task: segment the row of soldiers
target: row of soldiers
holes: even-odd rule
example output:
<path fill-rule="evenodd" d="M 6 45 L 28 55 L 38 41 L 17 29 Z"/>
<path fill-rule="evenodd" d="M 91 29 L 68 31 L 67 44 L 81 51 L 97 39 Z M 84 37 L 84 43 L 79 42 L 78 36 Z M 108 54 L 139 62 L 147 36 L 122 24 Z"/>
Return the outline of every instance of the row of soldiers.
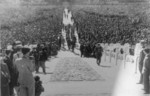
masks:
<path fill-rule="evenodd" d="M 148 44 L 145 44 L 147 43 L 143 40 L 140 41 L 140 45 L 139 48 L 141 45 L 141 50 L 139 56 L 139 65 L 140 79 L 138 83 L 139 84 L 143 84 L 144 86 L 145 95 L 146 94 L 150 94 L 150 48 Z"/>

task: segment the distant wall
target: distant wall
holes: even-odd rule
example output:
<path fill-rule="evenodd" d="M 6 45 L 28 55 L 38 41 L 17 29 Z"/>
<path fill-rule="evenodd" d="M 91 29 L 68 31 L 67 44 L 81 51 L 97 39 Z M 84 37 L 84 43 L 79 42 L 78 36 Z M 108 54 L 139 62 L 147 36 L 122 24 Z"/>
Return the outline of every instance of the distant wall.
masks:
<path fill-rule="evenodd" d="M 32 2 L 37 3 L 41 3 L 45 2 L 49 4 L 54 4 L 52 5 L 57 4 L 62 4 L 62 2 L 69 2 L 71 4 L 76 4 L 81 5 L 82 4 L 87 5 L 91 4 L 94 5 L 103 4 L 107 4 L 114 3 L 112 4 L 125 3 L 138 3 L 143 2 L 147 2 L 150 0 L 0 0 L 0 2 L 13 2 L 11 1 L 15 2 L 19 2 L 18 1 L 25 3 L 25 2 L 28 3 L 26 2 L 31 3 L 31 2 L 34 3 Z"/>
<path fill-rule="evenodd" d="M 95 4 L 97 5 L 98 4 L 105 4 L 116 3 L 114 4 L 123 3 L 137 3 L 144 2 L 148 2 L 148 0 L 44 0 L 42 1 L 48 2 L 52 4 L 52 3 L 56 4 L 55 3 L 70 2 L 72 4 L 80 4 L 78 5 L 85 4 L 93 4 L 91 5 Z"/>

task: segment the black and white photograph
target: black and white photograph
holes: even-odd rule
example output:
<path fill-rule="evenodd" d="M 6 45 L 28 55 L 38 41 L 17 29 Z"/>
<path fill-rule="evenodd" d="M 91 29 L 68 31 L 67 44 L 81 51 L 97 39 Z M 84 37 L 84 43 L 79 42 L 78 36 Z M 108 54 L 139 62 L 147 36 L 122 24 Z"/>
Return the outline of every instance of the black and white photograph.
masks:
<path fill-rule="evenodd" d="M 0 96 L 150 96 L 150 0 L 0 0 L 0 73 Z"/>

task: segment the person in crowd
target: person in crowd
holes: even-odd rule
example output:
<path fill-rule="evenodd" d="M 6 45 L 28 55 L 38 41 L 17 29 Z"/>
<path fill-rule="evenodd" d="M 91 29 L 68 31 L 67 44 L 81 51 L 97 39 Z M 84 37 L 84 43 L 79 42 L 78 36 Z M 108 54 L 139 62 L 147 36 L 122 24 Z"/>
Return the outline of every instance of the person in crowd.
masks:
<path fill-rule="evenodd" d="M 43 73 L 46 74 L 46 68 L 45 63 L 48 58 L 47 56 L 47 52 L 45 48 L 44 49 L 44 45 L 42 45 L 42 49 L 39 53 L 39 66 L 41 66 L 43 70 Z M 39 68 L 38 69 L 39 71 Z"/>
<path fill-rule="evenodd" d="M 77 37 L 73 36 L 71 44 L 72 46 L 72 52 L 74 52 L 74 50 L 76 43 L 76 38 Z"/>
<path fill-rule="evenodd" d="M 144 50 L 145 46 L 145 42 L 143 40 L 141 43 L 142 48 L 139 56 L 139 66 L 140 78 L 140 82 L 139 80 L 138 84 L 142 84 L 143 82 L 143 76 L 142 72 L 143 66 L 145 55 Z"/>
<path fill-rule="evenodd" d="M 134 53 L 135 57 L 137 57 L 141 54 L 140 53 L 144 46 L 145 42 L 145 40 L 140 40 L 140 42 L 135 45 L 135 53 L 134 51 L 135 55 Z"/>
<path fill-rule="evenodd" d="M 61 48 L 61 42 L 62 44 L 61 37 L 62 39 L 61 35 L 59 36 L 58 37 L 58 41 L 59 51 Z"/>
<path fill-rule="evenodd" d="M 52 48 L 51 43 L 48 44 L 49 51 L 49 55 L 51 58 L 51 54 Z"/>
<path fill-rule="evenodd" d="M 42 81 L 41 81 L 39 76 L 36 76 L 34 77 L 35 81 L 35 96 L 40 96 L 43 91 L 44 93 L 44 87 L 42 85 Z"/>
<path fill-rule="evenodd" d="M 34 58 L 35 68 L 36 73 L 39 73 L 39 69 L 38 71 L 39 65 L 39 61 L 38 63 L 39 59 L 39 54 L 36 48 L 33 48 L 32 53 L 30 54 L 32 54 Z"/>
<path fill-rule="evenodd" d="M 94 51 L 96 58 L 98 66 L 100 66 L 102 54 L 103 50 L 100 44 L 101 43 L 98 43 L 95 48 Z"/>
<path fill-rule="evenodd" d="M 1 93 L 1 96 L 12 96 L 10 94 L 10 90 L 9 86 L 10 82 L 10 73 L 8 67 L 6 63 L 4 63 L 2 58 L 0 58 L 1 72 L 0 70 L 1 74 L 1 84 L 0 82 L 1 86 L 1 91 L 0 89 Z"/>
<path fill-rule="evenodd" d="M 68 47 L 69 51 L 71 48 L 71 41 L 69 37 L 66 38 Z"/>
<path fill-rule="evenodd" d="M 36 49 L 38 53 L 42 50 L 41 44 L 39 43 L 38 42 Z"/>
<path fill-rule="evenodd" d="M 13 56 L 13 61 L 14 63 L 17 59 L 22 57 L 23 55 L 21 51 L 21 47 L 23 46 L 17 46 L 16 48 L 16 52 Z"/>
<path fill-rule="evenodd" d="M 23 57 L 19 59 L 16 60 L 14 64 L 15 64 L 19 72 L 18 83 L 19 83 L 19 87 L 17 91 L 18 95 L 19 96 L 35 96 L 35 81 L 32 73 L 34 70 L 34 65 L 30 59 L 29 60 L 30 50 L 29 48 L 24 48 L 26 47 L 22 48 Z"/>
<path fill-rule="evenodd" d="M 150 49 L 148 48 L 144 50 L 145 55 L 143 67 L 142 71 L 143 75 L 144 87 L 145 94 L 150 94 L 150 78 L 149 80 L 150 76 Z"/>
<path fill-rule="evenodd" d="M 50 54 L 50 51 L 49 44 L 48 41 L 45 45 L 45 49 L 47 50 L 47 55 L 49 58 Z"/>
<path fill-rule="evenodd" d="M 10 56 L 11 56 L 11 50 L 6 50 L 5 54 L 6 52 L 6 55 L 4 59 L 4 63 L 6 63 L 8 67 L 10 74 L 10 81 L 9 85 L 10 91 L 10 96 L 14 96 L 14 87 L 17 86 L 17 82 L 18 74 L 19 76 L 17 69 L 16 71 L 16 67 L 13 65 L 13 61 L 12 63 Z"/>
<path fill-rule="evenodd" d="M 89 57 L 90 56 L 89 43 L 86 43 L 85 46 L 85 57 Z"/>
<path fill-rule="evenodd" d="M 12 50 L 10 58 L 13 63 L 14 54 L 18 51 L 16 51 L 16 46 L 15 41 L 12 45 L 12 49 L 10 50 Z"/>
<path fill-rule="evenodd" d="M 82 43 L 80 46 L 81 57 L 83 57 L 85 53 L 85 45 Z"/>
<path fill-rule="evenodd" d="M 97 44 L 93 43 L 92 51 L 92 55 L 95 59 L 96 58 L 94 50 L 95 50 L 96 46 L 96 45 Z"/>
<path fill-rule="evenodd" d="M 63 48 L 65 48 L 65 39 L 61 34 L 61 41 L 60 39 L 61 43 L 61 48 L 65 49 Z"/>

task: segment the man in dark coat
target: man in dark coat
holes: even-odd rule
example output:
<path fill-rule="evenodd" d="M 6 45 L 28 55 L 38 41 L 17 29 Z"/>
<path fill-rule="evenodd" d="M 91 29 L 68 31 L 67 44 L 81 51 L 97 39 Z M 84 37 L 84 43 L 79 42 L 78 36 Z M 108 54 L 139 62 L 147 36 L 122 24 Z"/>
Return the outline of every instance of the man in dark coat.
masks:
<path fill-rule="evenodd" d="M 150 94 L 150 78 L 149 80 L 150 74 L 150 49 L 145 49 L 144 51 L 145 55 L 143 67 L 142 71 L 143 75 L 144 87 L 145 94 Z"/>
<path fill-rule="evenodd" d="M 39 58 L 39 54 L 36 48 L 33 48 L 32 55 L 34 56 L 35 68 L 36 73 L 40 72 L 39 71 L 38 69 L 39 67 L 39 62 L 38 64 Z"/>
<path fill-rule="evenodd" d="M 39 66 L 41 66 L 43 70 L 43 73 L 46 74 L 46 71 L 45 66 L 46 68 L 45 63 L 48 58 L 47 56 L 47 52 L 46 49 L 44 47 L 44 45 L 42 49 L 39 53 Z"/>
<path fill-rule="evenodd" d="M 87 57 L 89 57 L 89 47 L 87 42 L 85 45 L 85 52 L 84 56 Z"/>
<path fill-rule="evenodd" d="M 76 43 L 76 37 L 74 35 L 71 43 L 72 43 L 72 52 L 74 52 L 74 50 Z"/>
<path fill-rule="evenodd" d="M 144 60 L 145 57 L 144 48 L 143 49 L 140 53 L 139 62 L 139 66 L 140 78 L 139 84 L 142 84 L 143 82 L 143 76 L 142 72 Z"/>
<path fill-rule="evenodd" d="M 101 60 L 103 49 L 99 43 L 98 43 L 95 48 L 94 51 L 97 61 L 98 66 L 100 66 Z"/>
<path fill-rule="evenodd" d="M 1 95 L 2 96 L 10 96 L 9 86 L 10 80 L 10 75 L 7 64 L 6 65 L 0 57 L 1 72 L 0 70 L 1 74 L 1 84 L 0 82 L 1 86 L 1 93 L 0 91 Z"/>
<path fill-rule="evenodd" d="M 85 49 L 85 45 L 83 44 L 81 44 L 80 47 L 81 57 L 84 56 Z"/>
<path fill-rule="evenodd" d="M 50 42 L 48 46 L 49 50 L 49 55 L 51 58 L 51 54 L 52 48 L 51 44 Z"/>
<path fill-rule="evenodd" d="M 69 51 L 71 48 L 71 42 L 70 38 L 66 38 Z"/>
<path fill-rule="evenodd" d="M 17 84 L 17 82 L 18 74 L 19 74 L 16 69 L 14 65 L 13 64 L 13 63 L 10 58 L 11 54 L 11 51 L 10 50 L 6 50 L 5 54 L 6 52 L 6 55 L 4 59 L 4 63 L 6 63 L 8 67 L 8 69 L 10 73 L 10 81 L 9 86 L 10 90 L 9 94 L 10 92 L 10 96 L 14 96 L 14 88 Z"/>
<path fill-rule="evenodd" d="M 59 36 L 58 39 L 59 51 L 61 48 L 61 38 L 63 37 Z"/>

